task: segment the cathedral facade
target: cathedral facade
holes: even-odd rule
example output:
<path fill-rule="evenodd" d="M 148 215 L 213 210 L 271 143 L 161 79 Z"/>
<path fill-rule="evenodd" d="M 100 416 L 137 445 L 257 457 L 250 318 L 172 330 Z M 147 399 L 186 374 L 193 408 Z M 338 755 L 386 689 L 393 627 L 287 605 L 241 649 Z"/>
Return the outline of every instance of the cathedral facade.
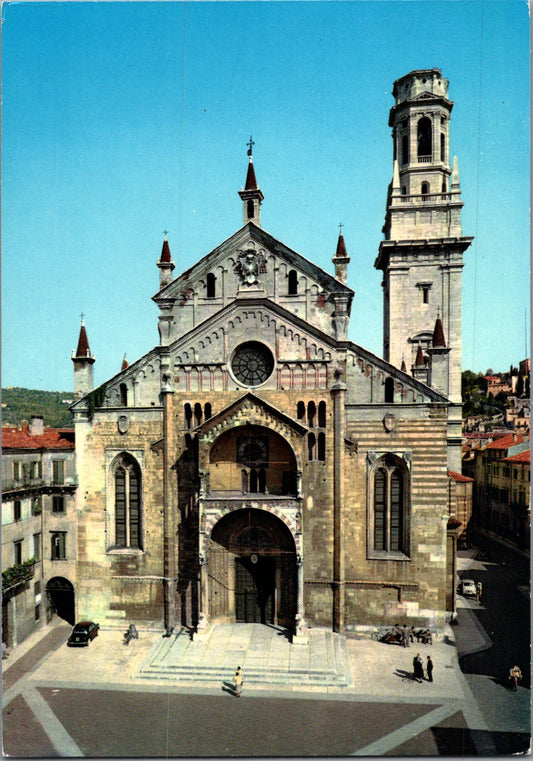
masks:
<path fill-rule="evenodd" d="M 294 642 L 305 641 L 309 625 L 347 632 L 372 625 L 403 623 L 441 628 L 450 608 L 450 528 L 454 513 L 452 472 L 460 471 L 461 255 L 472 239 L 461 237 L 459 173 L 449 159 L 449 119 L 452 105 L 440 70 L 413 71 L 395 83 L 390 122 L 393 129 L 393 179 L 389 188 L 384 233 L 375 266 L 384 272 L 384 359 L 347 340 L 354 291 L 348 285 L 349 254 L 341 231 L 329 274 L 266 232 L 261 225 L 262 192 L 258 186 L 250 147 L 245 187 L 240 192 L 244 226 L 177 278 L 166 238 L 158 262 L 159 344 L 97 389 L 92 388 L 93 361 L 84 327 L 75 354 L 75 422 L 78 477 L 78 550 L 76 600 L 78 617 L 158 622 L 167 629 L 184 627 L 201 638 L 216 621 L 272 623 L 289 628 Z"/>

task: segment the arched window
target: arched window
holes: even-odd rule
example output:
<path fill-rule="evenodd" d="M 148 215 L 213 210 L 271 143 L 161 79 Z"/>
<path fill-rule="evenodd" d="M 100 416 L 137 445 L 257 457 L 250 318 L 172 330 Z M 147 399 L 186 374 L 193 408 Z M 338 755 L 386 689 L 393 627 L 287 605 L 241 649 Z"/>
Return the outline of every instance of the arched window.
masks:
<path fill-rule="evenodd" d="M 431 160 L 432 152 L 432 125 L 431 120 L 427 117 L 422 117 L 419 121 L 417 127 L 417 155 L 419 160 L 423 158 Z"/>
<path fill-rule="evenodd" d="M 370 472 L 371 497 L 370 502 L 372 512 L 369 523 L 370 529 L 370 553 L 397 553 L 408 554 L 409 539 L 408 534 L 408 493 L 409 475 L 406 465 L 399 457 L 392 455 L 385 455 L 377 460 Z"/>
<path fill-rule="evenodd" d="M 423 182 L 421 186 L 421 191 L 422 195 L 427 195 L 429 192 L 429 186 L 428 182 Z"/>
<path fill-rule="evenodd" d="M 401 157 L 403 166 L 409 162 L 409 145 L 408 136 L 404 135 L 402 138 L 402 150 Z"/>
<path fill-rule="evenodd" d="M 128 405 L 128 391 L 127 387 L 125 383 L 121 383 L 119 388 L 120 390 L 120 394 L 121 406 L 127 407 Z"/>
<path fill-rule="evenodd" d="M 318 428 L 326 428 L 326 401 L 320 401 L 318 407 Z"/>
<path fill-rule="evenodd" d="M 184 406 L 184 416 L 185 428 L 189 429 L 192 428 L 192 411 L 191 404 L 189 403 L 185 403 Z"/>
<path fill-rule="evenodd" d="M 324 462 L 326 458 L 325 434 L 324 432 L 323 432 L 319 432 L 317 440 L 317 460 Z"/>
<path fill-rule="evenodd" d="M 441 133 L 440 138 L 441 161 L 443 164 L 446 160 L 446 151 L 445 144 L 446 142 L 444 133 Z"/>
<path fill-rule="evenodd" d="M 297 419 L 302 421 L 305 417 L 305 402 L 301 401 L 300 400 L 297 404 Z"/>
<path fill-rule="evenodd" d="M 316 438 L 314 433 L 308 433 L 308 461 L 312 461 L 316 459 Z"/>
<path fill-rule="evenodd" d="M 316 405 L 314 401 L 310 401 L 308 404 L 308 426 L 312 428 L 315 424 L 316 409 Z"/>
<path fill-rule="evenodd" d="M 248 200 L 247 205 L 247 218 L 251 220 L 254 216 L 254 204 L 253 200 Z"/>
<path fill-rule="evenodd" d="M 212 273 L 208 273 L 206 277 L 206 294 L 207 298 L 214 298 L 216 294 L 216 276 Z"/>
<path fill-rule="evenodd" d="M 394 403 L 394 378 L 388 377 L 385 381 L 385 400 L 384 398 L 385 403 Z"/>
<path fill-rule="evenodd" d="M 298 295 L 298 276 L 296 270 L 293 269 L 288 272 L 288 295 Z"/>
<path fill-rule="evenodd" d="M 206 420 L 210 418 L 212 415 L 212 407 L 210 403 L 206 403 L 204 406 L 204 416 Z"/>
<path fill-rule="evenodd" d="M 115 533 L 113 545 L 117 548 L 142 549 L 141 522 L 141 474 L 138 462 L 130 455 L 125 453 L 116 458 L 112 471 L 112 475 L 114 490 L 114 523 Z"/>
<path fill-rule="evenodd" d="M 202 421 L 202 407 L 200 403 L 195 403 L 194 408 L 194 415 L 195 417 L 196 425 L 200 425 Z"/>

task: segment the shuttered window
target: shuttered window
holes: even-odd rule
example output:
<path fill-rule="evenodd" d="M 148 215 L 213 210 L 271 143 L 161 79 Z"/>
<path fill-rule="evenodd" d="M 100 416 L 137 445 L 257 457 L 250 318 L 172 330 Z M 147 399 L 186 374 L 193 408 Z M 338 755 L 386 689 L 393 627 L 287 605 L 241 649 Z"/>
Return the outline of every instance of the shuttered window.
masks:
<path fill-rule="evenodd" d="M 373 492 L 370 504 L 373 514 L 369 516 L 371 541 L 370 548 L 378 552 L 407 553 L 408 544 L 406 512 L 406 495 L 408 483 L 408 471 L 398 457 L 390 455 L 380 458 L 373 471 Z"/>

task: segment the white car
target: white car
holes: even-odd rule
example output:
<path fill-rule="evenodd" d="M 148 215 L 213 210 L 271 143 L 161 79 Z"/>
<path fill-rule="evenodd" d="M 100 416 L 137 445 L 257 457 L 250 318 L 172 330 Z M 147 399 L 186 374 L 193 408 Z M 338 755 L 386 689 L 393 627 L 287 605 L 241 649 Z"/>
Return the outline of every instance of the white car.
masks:
<path fill-rule="evenodd" d="M 461 582 L 461 592 L 463 596 L 468 597 L 472 596 L 475 597 L 476 595 L 476 585 L 474 581 L 470 579 L 463 579 Z"/>

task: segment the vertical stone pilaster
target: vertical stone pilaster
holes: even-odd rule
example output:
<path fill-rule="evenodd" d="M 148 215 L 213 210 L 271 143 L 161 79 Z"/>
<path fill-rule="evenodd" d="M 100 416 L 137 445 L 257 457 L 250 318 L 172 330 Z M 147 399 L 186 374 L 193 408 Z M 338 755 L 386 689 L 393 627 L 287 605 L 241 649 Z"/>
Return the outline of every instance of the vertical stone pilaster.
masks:
<path fill-rule="evenodd" d="M 173 392 L 169 386 L 164 386 L 162 390 L 163 404 L 163 501 L 164 523 L 163 571 L 164 581 L 164 625 L 168 634 L 175 625 L 175 607 L 174 592 L 177 574 L 177 551 L 176 544 L 175 511 L 176 499 L 172 467 L 172 457 L 175 451 L 173 418 L 174 414 L 174 401 Z"/>
<path fill-rule="evenodd" d="M 333 630 L 338 633 L 344 628 L 344 558 L 343 535 L 343 507 L 345 495 L 344 450 L 345 428 L 345 404 L 347 387 L 342 378 L 342 370 L 336 370 L 336 382 L 331 390 L 334 406 L 334 497 L 333 516 L 334 542 L 333 565 Z"/>

